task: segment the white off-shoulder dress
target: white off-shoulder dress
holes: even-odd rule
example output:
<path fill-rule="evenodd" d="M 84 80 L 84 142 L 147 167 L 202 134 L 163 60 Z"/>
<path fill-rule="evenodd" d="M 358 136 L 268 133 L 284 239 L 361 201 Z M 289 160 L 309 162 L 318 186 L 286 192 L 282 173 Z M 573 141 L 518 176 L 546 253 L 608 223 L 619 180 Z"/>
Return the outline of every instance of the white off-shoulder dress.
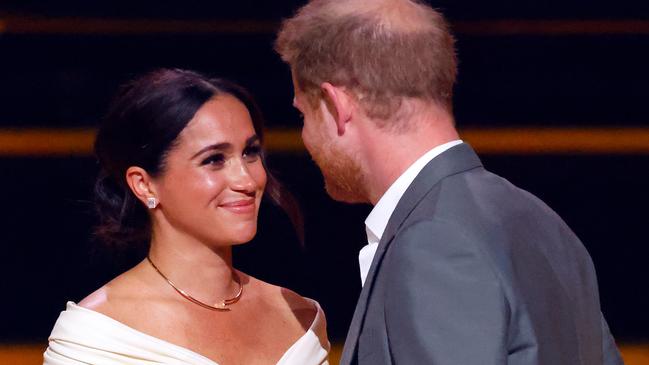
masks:
<path fill-rule="evenodd" d="M 44 365 L 78 365 L 82 364 L 109 365 L 161 364 L 218 365 L 216 362 L 188 349 L 138 331 L 101 313 L 80 306 L 68 301 L 66 310 L 61 313 L 49 338 L 49 345 L 44 354 Z M 326 336 L 326 326 L 324 314 L 318 303 L 313 301 L 317 309 L 316 317 L 307 332 L 291 346 L 280 359 L 277 365 L 328 365 L 328 354 L 330 346 Z"/>

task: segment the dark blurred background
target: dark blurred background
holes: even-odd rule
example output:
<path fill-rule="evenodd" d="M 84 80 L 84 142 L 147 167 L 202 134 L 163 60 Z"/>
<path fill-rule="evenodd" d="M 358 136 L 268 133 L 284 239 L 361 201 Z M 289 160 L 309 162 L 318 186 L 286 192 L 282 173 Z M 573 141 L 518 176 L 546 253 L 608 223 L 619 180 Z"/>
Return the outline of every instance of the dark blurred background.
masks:
<path fill-rule="evenodd" d="M 235 80 L 253 92 L 264 111 L 269 129 L 300 130 L 300 119 L 291 106 L 293 96 L 289 71 L 271 49 L 279 20 L 290 15 L 304 1 L 59 1 L 0 1 L 0 141 L 34 146 L 17 151 L 0 147 L 0 343 L 44 343 L 66 300 L 77 301 L 132 264 L 136 258 L 109 253 L 90 240 L 93 223 L 92 186 L 98 166 L 89 151 L 38 152 L 37 142 L 21 141 L 21 131 L 45 131 L 62 133 L 93 130 L 119 84 L 143 72 L 159 67 L 188 68 Z M 430 2 L 448 16 L 456 33 L 460 67 L 455 107 L 458 126 L 485 143 L 485 131 L 524 129 L 530 133 L 510 134 L 509 145 L 524 145 L 545 131 L 547 148 L 483 148 L 482 155 L 486 167 L 543 199 L 562 216 L 583 241 L 594 259 L 600 284 L 602 308 L 614 335 L 623 343 L 649 340 L 649 268 L 643 264 L 649 252 L 647 234 L 649 195 L 649 146 L 637 141 L 649 141 L 647 102 L 649 79 L 649 3 L 645 0 L 573 0 L 519 1 L 447 0 Z M 258 238 L 235 251 L 235 265 L 249 273 L 318 300 L 327 312 L 330 337 L 336 341 L 344 338 L 360 288 L 357 253 L 366 242 L 363 222 L 371 207 L 336 204 L 325 195 L 321 175 L 305 152 L 276 145 L 270 149 L 270 167 L 300 199 L 306 220 L 306 244 L 301 248 L 284 213 L 267 203 L 262 209 Z M 599 131 L 610 147 L 588 148 L 588 141 L 575 139 L 573 148 L 552 148 L 552 142 L 562 138 L 572 144 L 570 134 L 560 134 L 564 127 L 579 131 Z M 628 128 L 634 132 L 619 136 L 615 132 Z"/>

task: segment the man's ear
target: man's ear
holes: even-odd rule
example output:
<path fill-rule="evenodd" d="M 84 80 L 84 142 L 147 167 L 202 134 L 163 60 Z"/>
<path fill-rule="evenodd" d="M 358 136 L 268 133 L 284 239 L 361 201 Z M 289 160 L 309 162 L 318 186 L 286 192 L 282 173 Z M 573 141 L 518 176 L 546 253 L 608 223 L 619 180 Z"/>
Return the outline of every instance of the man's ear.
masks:
<path fill-rule="evenodd" d="M 146 205 L 150 204 L 150 199 L 154 198 L 158 201 L 158 197 L 156 194 L 155 187 L 151 177 L 144 169 L 136 166 L 132 166 L 127 169 L 125 176 L 128 186 L 137 198 Z"/>
<path fill-rule="evenodd" d="M 322 93 L 327 107 L 332 116 L 334 117 L 336 124 L 338 135 L 343 135 L 346 128 L 346 124 L 351 120 L 354 107 L 354 101 L 351 95 L 347 91 L 346 89 L 335 86 L 325 81 L 321 86 Z"/>

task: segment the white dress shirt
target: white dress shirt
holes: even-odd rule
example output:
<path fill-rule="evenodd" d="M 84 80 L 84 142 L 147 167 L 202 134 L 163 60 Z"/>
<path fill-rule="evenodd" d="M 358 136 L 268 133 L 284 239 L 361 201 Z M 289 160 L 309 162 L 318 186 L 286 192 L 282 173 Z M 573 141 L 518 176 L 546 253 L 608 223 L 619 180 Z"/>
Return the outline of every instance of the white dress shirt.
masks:
<path fill-rule="evenodd" d="M 451 148 L 462 143 L 462 140 L 455 140 L 435 147 L 423 155 L 417 160 L 390 186 L 377 203 L 365 221 L 368 244 L 361 249 L 359 255 L 359 260 L 361 279 L 363 286 L 364 284 L 379 243 L 389 220 L 400 199 L 419 173 L 429 162 L 442 153 Z"/>

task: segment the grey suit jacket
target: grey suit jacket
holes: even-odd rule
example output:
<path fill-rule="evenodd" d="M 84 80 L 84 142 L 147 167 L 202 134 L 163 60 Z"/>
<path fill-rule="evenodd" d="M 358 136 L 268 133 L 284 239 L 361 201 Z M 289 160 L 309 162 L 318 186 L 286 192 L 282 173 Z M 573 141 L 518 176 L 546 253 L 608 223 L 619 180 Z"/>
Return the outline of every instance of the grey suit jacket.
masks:
<path fill-rule="evenodd" d="M 498 364 L 521 365 L 578 365 L 623 364 L 619 353 L 601 313 L 595 271 L 589 255 L 579 240 L 559 216 L 537 198 L 484 169 L 478 157 L 466 143 L 450 149 L 434 159 L 423 169 L 405 193 L 392 214 L 379 245 L 357 305 L 344 349 L 341 364 L 379 365 L 384 364 L 485 365 Z"/>

